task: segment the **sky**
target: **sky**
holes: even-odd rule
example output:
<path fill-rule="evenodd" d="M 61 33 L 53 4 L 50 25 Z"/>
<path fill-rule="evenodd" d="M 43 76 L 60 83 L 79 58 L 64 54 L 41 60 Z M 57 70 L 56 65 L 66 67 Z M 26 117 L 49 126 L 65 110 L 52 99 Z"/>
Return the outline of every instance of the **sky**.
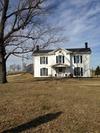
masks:
<path fill-rule="evenodd" d="M 65 42 L 64 42 L 63 46 L 61 43 L 61 47 L 66 48 L 79 48 L 84 47 L 84 43 L 87 42 L 92 51 L 91 62 L 91 68 L 95 68 L 98 65 L 100 65 L 100 58 L 99 60 L 100 54 L 100 0 L 51 0 L 52 5 L 50 6 L 54 9 L 53 11 L 48 17 L 47 22 L 55 26 L 63 27 L 63 31 L 62 34 L 69 40 Z M 11 64 L 15 63 L 19 64 L 19 62 L 20 62 L 18 58 L 11 58 L 13 57 L 9 58 L 7 62 L 8 66 Z M 32 62 L 32 58 L 31 60 L 26 60 L 26 62 L 30 63 Z M 57 45 L 54 47 L 58 47 Z"/>

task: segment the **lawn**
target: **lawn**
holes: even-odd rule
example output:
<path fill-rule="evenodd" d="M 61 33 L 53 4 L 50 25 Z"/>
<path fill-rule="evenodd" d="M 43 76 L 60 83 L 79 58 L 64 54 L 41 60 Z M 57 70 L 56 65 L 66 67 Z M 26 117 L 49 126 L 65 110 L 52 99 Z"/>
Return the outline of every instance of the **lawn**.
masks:
<path fill-rule="evenodd" d="M 2 85 L 0 85 L 0 132 L 3 133 L 20 133 L 18 132 L 27 133 L 100 133 L 100 79 L 69 79 L 53 80 L 55 79 L 49 80 L 41 80 L 35 79 L 29 74 L 19 74 L 18 76 L 14 76 L 14 75 L 8 77 L 8 79 L 9 83 Z"/>

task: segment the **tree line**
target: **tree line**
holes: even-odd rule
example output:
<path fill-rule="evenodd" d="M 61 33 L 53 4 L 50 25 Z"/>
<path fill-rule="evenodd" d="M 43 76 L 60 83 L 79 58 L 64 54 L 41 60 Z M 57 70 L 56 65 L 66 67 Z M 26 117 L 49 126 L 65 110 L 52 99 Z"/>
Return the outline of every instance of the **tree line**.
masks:
<path fill-rule="evenodd" d="M 95 70 L 95 75 L 98 77 L 100 74 L 100 66 L 97 66 Z"/>

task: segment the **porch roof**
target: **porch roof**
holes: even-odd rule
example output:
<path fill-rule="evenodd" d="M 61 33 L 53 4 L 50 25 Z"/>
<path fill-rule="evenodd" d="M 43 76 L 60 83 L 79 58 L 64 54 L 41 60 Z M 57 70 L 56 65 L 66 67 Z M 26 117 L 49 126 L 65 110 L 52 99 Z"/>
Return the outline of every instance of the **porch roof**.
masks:
<path fill-rule="evenodd" d="M 69 65 L 65 64 L 56 64 L 51 66 L 55 68 L 62 67 L 64 68 L 65 67 L 71 67 Z"/>

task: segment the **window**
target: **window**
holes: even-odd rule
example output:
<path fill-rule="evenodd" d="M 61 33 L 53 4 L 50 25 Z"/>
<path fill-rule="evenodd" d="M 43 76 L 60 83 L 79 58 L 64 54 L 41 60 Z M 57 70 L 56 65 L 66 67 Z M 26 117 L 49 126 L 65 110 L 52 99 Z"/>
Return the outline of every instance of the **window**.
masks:
<path fill-rule="evenodd" d="M 59 69 L 60 74 L 63 70 L 62 68 L 59 68 Z"/>
<path fill-rule="evenodd" d="M 76 67 L 75 69 L 74 67 L 74 75 L 76 76 L 80 76 L 80 67 Z"/>
<path fill-rule="evenodd" d="M 48 76 L 48 69 L 46 68 L 41 68 L 40 71 L 40 76 Z"/>
<path fill-rule="evenodd" d="M 74 63 L 82 63 L 82 56 L 77 55 L 75 56 L 74 57 Z"/>
<path fill-rule="evenodd" d="M 57 56 L 56 57 L 56 63 L 64 63 L 65 61 L 65 57 L 61 55 Z"/>
<path fill-rule="evenodd" d="M 83 76 L 83 68 L 81 67 L 75 67 L 74 70 L 74 75 L 77 76 Z"/>
<path fill-rule="evenodd" d="M 74 63 L 79 63 L 79 55 L 75 56 L 74 57 Z"/>
<path fill-rule="evenodd" d="M 40 57 L 40 64 L 48 64 L 48 57 Z"/>

